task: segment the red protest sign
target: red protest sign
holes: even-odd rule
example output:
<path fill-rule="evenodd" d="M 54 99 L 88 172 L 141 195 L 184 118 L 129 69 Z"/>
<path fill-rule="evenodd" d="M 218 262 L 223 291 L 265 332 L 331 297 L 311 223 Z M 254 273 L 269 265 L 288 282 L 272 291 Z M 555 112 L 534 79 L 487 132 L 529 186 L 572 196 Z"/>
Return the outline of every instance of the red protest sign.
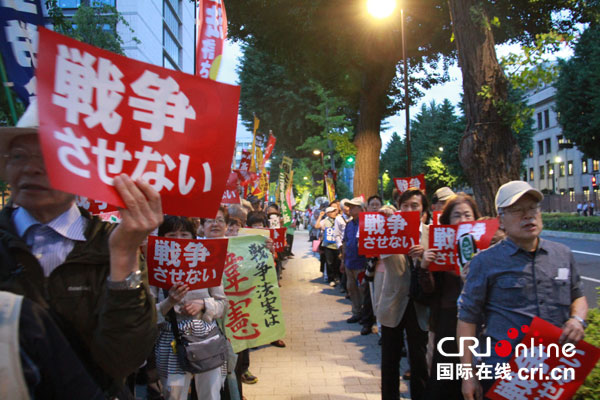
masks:
<path fill-rule="evenodd" d="M 217 78 L 225 41 L 227 34 L 227 22 L 224 5 L 221 0 L 199 0 L 198 11 L 196 20 L 197 28 L 197 35 L 196 51 L 197 55 L 196 70 L 196 75 L 214 80 Z"/>
<path fill-rule="evenodd" d="M 535 317 L 529 327 L 525 326 L 523 328 L 515 327 L 511 330 L 527 332 L 520 344 L 516 346 L 515 352 L 509 364 L 510 368 L 502 379 L 497 380 L 486 394 L 486 398 L 494 400 L 505 400 L 520 399 L 524 400 L 545 399 L 565 400 L 571 399 L 600 358 L 600 349 L 582 340 L 575 345 L 562 345 L 558 342 L 563 330 L 539 318 Z"/>
<path fill-rule="evenodd" d="M 475 252 L 486 249 L 490 246 L 491 241 L 499 226 L 499 222 L 498 219 L 490 219 L 481 221 L 463 222 L 458 225 L 457 233 L 456 235 L 457 241 L 462 237 L 469 234 L 472 236 L 475 241 L 476 247 Z"/>
<path fill-rule="evenodd" d="M 420 175 L 410 177 L 394 178 L 394 181 L 399 194 L 401 194 L 410 188 L 414 188 L 419 189 L 425 192 L 425 181 L 424 174 L 418 174 Z"/>
<path fill-rule="evenodd" d="M 443 211 L 433 211 L 432 220 L 432 225 L 439 225 L 441 224 L 439 220 L 441 216 L 442 212 Z"/>
<path fill-rule="evenodd" d="M 387 217 L 385 214 L 376 212 L 361 212 L 359 215 L 359 254 L 367 256 L 372 256 L 382 254 L 407 254 L 410 247 L 419 243 L 420 214 L 417 210 L 408 212 L 397 212 Z"/>
<path fill-rule="evenodd" d="M 283 227 L 285 228 L 273 228 L 269 229 L 270 231 L 270 237 L 273 241 L 275 250 L 277 253 L 283 251 L 285 248 L 285 244 L 286 232 L 287 228 Z"/>
<path fill-rule="evenodd" d="M 76 202 L 77 206 L 81 207 L 88 211 L 90 214 L 97 215 L 103 213 L 107 213 L 117 211 L 117 207 L 110 205 L 105 202 L 94 200 L 88 198 L 83 196 L 76 196 Z"/>
<path fill-rule="evenodd" d="M 175 283 L 186 283 L 191 290 L 219 286 L 221 282 L 227 251 L 228 239 L 180 239 L 151 236 L 148 239 L 148 257 L 147 261 L 149 274 L 149 284 L 169 290 Z"/>
<path fill-rule="evenodd" d="M 271 155 L 275 145 L 276 141 L 276 139 L 272 132 L 269 132 L 269 138 L 266 147 L 264 151 L 263 159 L 259 170 L 262 171 L 265 167 L 265 165 L 269 159 Z"/>
<path fill-rule="evenodd" d="M 169 214 L 204 217 L 213 217 L 218 209 L 230 170 L 229 161 L 233 155 L 239 96 L 239 87 L 219 83 L 126 58 L 74 40 L 40 27 L 39 46 L 39 57 L 45 61 L 37 67 L 37 78 L 40 125 L 39 134 L 44 158 L 53 188 L 85 196 L 120 207 L 124 205 L 113 186 L 113 178 L 121 173 L 147 181 L 161 194 L 164 211 Z"/>
<path fill-rule="evenodd" d="M 223 204 L 240 204 L 239 190 L 238 185 L 239 178 L 237 173 L 231 172 L 227 181 L 224 193 L 221 202 Z"/>
<path fill-rule="evenodd" d="M 429 228 L 429 248 L 433 248 L 438 249 L 435 261 L 429 264 L 429 271 L 457 271 L 456 240 L 457 225 L 431 225 Z"/>

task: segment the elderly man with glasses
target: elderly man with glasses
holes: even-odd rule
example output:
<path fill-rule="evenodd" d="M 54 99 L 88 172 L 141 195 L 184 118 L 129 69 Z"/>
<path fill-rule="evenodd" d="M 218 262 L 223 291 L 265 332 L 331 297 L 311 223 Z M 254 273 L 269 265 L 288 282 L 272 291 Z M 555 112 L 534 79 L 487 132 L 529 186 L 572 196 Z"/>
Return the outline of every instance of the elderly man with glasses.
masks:
<path fill-rule="evenodd" d="M 145 360 L 152 349 L 156 335 L 156 313 L 144 276 L 145 265 L 141 260 L 139 248 L 149 233 L 159 226 L 163 218 L 160 195 L 147 183 L 133 180 L 126 175 L 114 176 L 114 186 L 126 206 L 121 212 L 122 220 L 117 226 L 104 222 L 76 206 L 75 195 L 56 190 L 51 186 L 42 157 L 38 136 L 38 121 L 37 104 L 33 102 L 19 121 L 17 127 L 0 128 L 0 150 L 3 156 L 0 163 L 0 177 L 11 186 L 11 204 L 0 211 L 0 288 L 24 296 L 48 311 L 91 375 L 107 396 L 127 398 L 128 394 L 123 385 L 125 377 L 137 369 Z"/>
<path fill-rule="evenodd" d="M 539 238 L 543 228 L 540 205 L 544 194 L 522 181 L 511 181 L 501 186 L 497 193 L 495 201 L 500 221 L 500 225 L 508 237 L 491 248 L 476 255 L 471 262 L 469 272 L 462 292 L 458 301 L 458 320 L 457 333 L 458 339 L 465 337 L 475 337 L 478 326 L 484 326 L 483 336 L 491 338 L 491 355 L 483 360 L 485 364 L 494 366 L 499 363 L 508 363 L 513 353 L 501 358 L 493 351 L 499 340 L 508 340 L 514 348 L 521 340 L 524 334 L 520 332 L 520 328 L 531 323 L 533 317 L 538 317 L 562 328 L 561 343 L 576 343 L 584 337 L 588 307 L 581 279 L 576 267 L 572 252 L 566 246 Z M 463 380 L 463 395 L 466 400 L 481 398 L 493 383 L 493 379 L 478 381 L 476 377 Z M 474 361 L 471 352 L 466 349 L 460 361 L 465 364 L 470 364 Z M 509 328 L 517 328 L 520 334 L 515 338 L 508 338 L 507 333 Z"/>

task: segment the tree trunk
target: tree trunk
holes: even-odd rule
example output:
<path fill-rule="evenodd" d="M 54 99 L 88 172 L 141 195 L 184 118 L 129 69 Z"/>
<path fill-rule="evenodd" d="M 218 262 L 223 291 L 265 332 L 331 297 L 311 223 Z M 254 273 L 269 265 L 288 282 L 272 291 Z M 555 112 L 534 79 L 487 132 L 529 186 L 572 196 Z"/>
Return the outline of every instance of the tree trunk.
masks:
<path fill-rule="evenodd" d="M 497 189 L 506 182 L 519 179 L 521 161 L 517 142 L 511 132 L 509 121 L 501 115 L 501 107 L 508 99 L 508 82 L 496 58 L 493 36 L 489 25 L 487 16 L 477 0 L 449 0 L 450 12 L 458 53 L 459 65 L 462 71 L 466 122 L 466 129 L 459 147 L 459 158 L 467 179 L 472 187 L 477 201 L 484 215 L 496 215 L 494 200 Z"/>
<path fill-rule="evenodd" d="M 390 63 L 372 65 L 363 72 L 359 105 L 359 115 L 357 131 L 354 142 L 357 148 L 353 192 L 355 196 L 365 195 L 365 200 L 370 196 L 378 193 L 379 160 L 382 142 L 380 136 L 381 121 L 385 108 L 385 97 L 395 73 L 395 63 Z"/>

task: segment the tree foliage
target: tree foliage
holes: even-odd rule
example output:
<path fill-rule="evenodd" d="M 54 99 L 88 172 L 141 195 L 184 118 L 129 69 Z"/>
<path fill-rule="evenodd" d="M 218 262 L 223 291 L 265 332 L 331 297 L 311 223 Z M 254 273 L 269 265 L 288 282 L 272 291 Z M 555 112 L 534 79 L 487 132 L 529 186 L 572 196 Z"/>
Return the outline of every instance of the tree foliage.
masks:
<path fill-rule="evenodd" d="M 119 11 L 113 6 L 101 1 L 94 1 L 84 0 L 71 19 L 65 17 L 56 0 L 47 0 L 46 4 L 49 16 L 53 23 L 55 31 L 85 43 L 113 52 L 117 54 L 124 55 L 123 45 L 125 44 L 118 32 L 117 28 L 120 23 L 133 34 L 133 30 L 127 21 Z M 137 43 L 141 43 L 135 36 L 131 39 Z"/>
<path fill-rule="evenodd" d="M 600 98 L 600 25 L 596 24 L 587 29 L 582 35 L 575 48 L 575 54 L 571 59 L 560 63 L 560 75 L 555 85 L 557 90 L 556 97 L 556 107 L 560 114 L 559 121 L 562 126 L 564 136 L 576 144 L 585 157 L 600 159 Z"/>

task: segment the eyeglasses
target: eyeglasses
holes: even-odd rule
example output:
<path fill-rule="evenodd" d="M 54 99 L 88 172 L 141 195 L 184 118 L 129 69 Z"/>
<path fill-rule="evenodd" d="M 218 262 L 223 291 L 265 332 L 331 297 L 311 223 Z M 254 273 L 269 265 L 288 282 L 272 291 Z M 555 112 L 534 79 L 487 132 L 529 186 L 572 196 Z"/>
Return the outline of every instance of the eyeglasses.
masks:
<path fill-rule="evenodd" d="M 541 207 L 538 203 L 536 205 L 528 207 L 512 208 L 514 207 L 504 208 L 500 213 L 501 215 L 507 213 L 517 217 L 523 217 L 523 216 L 531 214 L 536 215 L 540 213 L 541 211 Z"/>
<path fill-rule="evenodd" d="M 7 160 L 7 164 L 16 166 L 20 166 L 24 165 L 33 160 L 39 163 L 43 164 L 43 157 L 41 153 L 31 153 L 26 150 L 21 148 L 17 148 L 12 150 L 8 153 L 2 155 L 5 160 Z"/>
<path fill-rule="evenodd" d="M 217 218 L 215 219 L 205 219 L 205 224 L 216 224 L 214 223 L 221 224 L 225 224 L 226 222 L 224 218 Z"/>

